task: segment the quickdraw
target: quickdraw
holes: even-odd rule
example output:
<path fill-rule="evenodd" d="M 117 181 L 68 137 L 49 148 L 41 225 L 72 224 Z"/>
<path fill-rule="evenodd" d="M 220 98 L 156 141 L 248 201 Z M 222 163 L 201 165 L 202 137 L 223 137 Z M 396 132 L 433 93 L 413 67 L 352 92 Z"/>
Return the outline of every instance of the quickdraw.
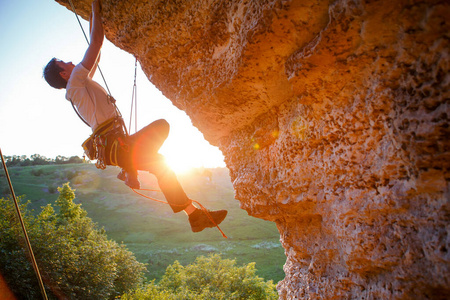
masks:
<path fill-rule="evenodd" d="M 97 155 L 96 156 L 96 162 L 95 164 L 98 169 L 102 169 L 102 170 L 106 169 L 106 165 L 105 160 L 106 160 L 105 153 L 106 155 L 107 136 L 98 135 L 94 137 L 94 146 L 96 150 Z"/>

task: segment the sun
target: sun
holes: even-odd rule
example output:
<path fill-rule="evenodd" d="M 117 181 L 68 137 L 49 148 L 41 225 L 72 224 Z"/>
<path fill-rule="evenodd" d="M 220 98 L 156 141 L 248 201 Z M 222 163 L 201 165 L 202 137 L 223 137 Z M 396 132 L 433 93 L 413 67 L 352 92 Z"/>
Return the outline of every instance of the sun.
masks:
<path fill-rule="evenodd" d="M 166 158 L 166 162 L 172 169 L 175 173 L 185 173 L 190 171 L 194 168 L 208 168 L 225 167 L 224 156 L 218 147 L 213 146 L 205 140 L 203 134 L 196 128 L 192 124 L 187 116 L 183 113 L 179 118 L 168 120 L 171 127 L 169 135 L 158 152 Z"/>
<path fill-rule="evenodd" d="M 179 156 L 169 155 L 165 155 L 166 159 L 166 162 L 173 171 L 178 174 L 182 174 L 187 173 L 197 166 L 195 166 L 195 165 Z"/>
<path fill-rule="evenodd" d="M 222 153 L 216 148 L 211 146 L 207 147 L 201 147 L 197 145 L 187 145 L 184 147 L 173 147 L 173 145 L 169 145 L 166 147 L 162 147 L 160 153 L 166 157 L 166 162 L 173 171 L 178 174 L 187 173 L 195 168 L 208 168 L 225 167 L 224 159 Z"/>

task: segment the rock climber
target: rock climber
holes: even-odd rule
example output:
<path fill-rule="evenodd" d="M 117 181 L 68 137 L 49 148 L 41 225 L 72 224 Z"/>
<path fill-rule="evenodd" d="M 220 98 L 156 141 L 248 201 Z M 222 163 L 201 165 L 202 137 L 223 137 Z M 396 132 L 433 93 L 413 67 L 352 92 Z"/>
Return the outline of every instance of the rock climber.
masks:
<path fill-rule="evenodd" d="M 158 152 L 169 133 L 169 124 L 163 119 L 155 121 L 134 134 L 127 137 L 124 129 L 123 122 L 115 107 L 115 100 L 110 97 L 103 87 L 92 79 L 97 67 L 104 38 L 104 33 L 101 6 L 101 0 L 93 0 L 90 21 L 90 43 L 81 62 L 75 66 L 72 62 L 65 62 L 55 58 L 51 59 L 44 69 L 44 77 L 48 84 L 57 89 L 66 89 L 66 99 L 71 101 L 78 115 L 92 128 L 93 134 L 83 145 L 89 158 L 97 160 L 103 168 L 107 165 L 115 165 L 123 168 L 117 177 L 133 189 L 140 189 L 137 170 L 148 171 L 156 176 L 160 188 L 170 206 L 175 213 L 183 211 L 187 214 L 193 232 L 198 232 L 208 227 L 213 227 L 221 223 L 226 218 L 227 210 L 207 211 L 198 208 L 186 194 L 180 184 L 175 174 L 166 164 L 163 156 Z"/>

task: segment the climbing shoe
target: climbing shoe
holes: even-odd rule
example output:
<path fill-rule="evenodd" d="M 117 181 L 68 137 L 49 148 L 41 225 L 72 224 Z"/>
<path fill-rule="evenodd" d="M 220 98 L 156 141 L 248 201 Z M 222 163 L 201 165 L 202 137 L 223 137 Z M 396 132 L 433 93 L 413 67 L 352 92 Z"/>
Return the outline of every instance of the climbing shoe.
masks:
<path fill-rule="evenodd" d="M 189 215 L 189 220 L 191 227 L 192 232 L 199 232 L 206 228 L 214 227 L 220 224 L 225 218 L 227 214 L 227 210 L 211 211 L 207 211 L 210 217 L 201 209 L 197 209 Z M 211 221 L 210 216 L 212 219 Z"/>
<path fill-rule="evenodd" d="M 125 182 L 126 185 L 133 189 L 140 189 L 140 183 L 137 177 L 138 176 L 132 176 L 130 173 L 126 173 L 126 177 Z"/>
<path fill-rule="evenodd" d="M 138 175 L 134 176 L 131 174 L 122 169 L 120 173 L 117 176 L 118 179 L 124 181 L 127 186 L 134 189 L 140 189 L 140 183 L 137 177 L 137 176 Z"/>
<path fill-rule="evenodd" d="M 117 178 L 122 181 L 125 181 L 126 179 L 126 173 L 124 169 L 121 169 L 120 173 L 117 175 Z"/>

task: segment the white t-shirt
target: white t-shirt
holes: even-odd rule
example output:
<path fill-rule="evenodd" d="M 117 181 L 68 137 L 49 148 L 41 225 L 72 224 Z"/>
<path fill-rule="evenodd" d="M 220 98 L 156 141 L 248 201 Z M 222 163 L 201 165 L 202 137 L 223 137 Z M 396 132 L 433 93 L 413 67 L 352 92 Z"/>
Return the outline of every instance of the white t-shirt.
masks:
<path fill-rule="evenodd" d="M 81 64 L 76 65 L 71 74 L 66 87 L 66 99 L 70 101 L 71 100 L 76 107 L 80 115 L 85 119 L 94 132 L 100 124 L 116 116 L 116 111 L 114 105 L 108 100 L 108 94 L 103 87 L 89 77 L 89 71 Z"/>

